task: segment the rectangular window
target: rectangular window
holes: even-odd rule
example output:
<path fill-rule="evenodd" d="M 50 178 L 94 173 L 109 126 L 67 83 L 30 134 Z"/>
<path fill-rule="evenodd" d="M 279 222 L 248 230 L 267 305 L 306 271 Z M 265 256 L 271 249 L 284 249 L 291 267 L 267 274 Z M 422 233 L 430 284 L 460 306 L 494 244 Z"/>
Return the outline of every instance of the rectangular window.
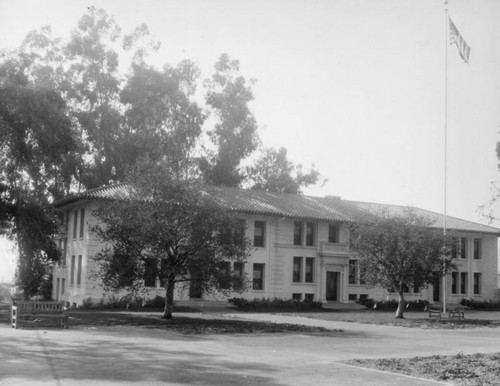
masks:
<path fill-rule="evenodd" d="M 75 238 L 76 240 L 77 234 L 78 216 L 78 211 L 76 210 L 75 209 L 73 216 L 73 238 Z"/>
<path fill-rule="evenodd" d="M 84 236 L 85 213 L 85 209 L 83 208 L 81 209 L 80 218 L 80 232 L 79 234 L 80 238 L 83 238 Z"/>
<path fill-rule="evenodd" d="M 473 276 L 473 292 L 476 296 L 477 295 L 481 294 L 481 273 L 474 273 Z"/>
<path fill-rule="evenodd" d="M 154 259 L 146 259 L 144 264 L 144 286 L 147 287 L 155 287 L 156 285 L 156 260 Z"/>
<path fill-rule="evenodd" d="M 357 277 L 358 265 L 358 261 L 356 260 L 349 260 L 349 284 L 357 284 Z"/>
<path fill-rule="evenodd" d="M 259 264 L 255 263 L 257 264 L 253 264 L 253 289 L 256 290 L 263 290 L 264 288 L 264 271 L 265 265 L 263 264 Z"/>
<path fill-rule="evenodd" d="M 458 240 L 456 237 L 452 237 L 451 254 L 451 258 L 453 259 L 457 259 L 458 251 Z"/>
<path fill-rule="evenodd" d="M 293 293 L 292 295 L 292 299 L 296 301 L 301 301 L 302 297 L 302 294 L 300 293 Z"/>
<path fill-rule="evenodd" d="M 75 257 L 73 254 L 71 258 L 70 275 L 70 285 L 73 285 L 74 283 L 75 264 Z"/>
<path fill-rule="evenodd" d="M 463 294 L 467 294 L 468 292 L 467 283 L 468 281 L 467 272 L 461 272 L 460 275 L 460 293 Z"/>
<path fill-rule="evenodd" d="M 458 286 L 458 272 L 452 272 L 451 275 L 452 280 L 451 287 L 451 293 L 453 294 L 457 294 Z"/>
<path fill-rule="evenodd" d="M 475 238 L 474 241 L 474 253 L 473 258 L 476 259 L 481 259 L 482 257 L 482 240 L 479 238 Z"/>
<path fill-rule="evenodd" d="M 313 283 L 314 281 L 314 263 L 315 259 L 310 257 L 308 257 L 307 259 L 306 257 L 305 277 L 305 282 L 308 283 Z"/>
<path fill-rule="evenodd" d="M 294 257 L 293 260 L 293 282 L 301 282 L 302 270 L 302 257 Z"/>
<path fill-rule="evenodd" d="M 63 249 L 62 262 L 62 266 L 65 267 L 66 267 L 67 251 L 67 245 L 68 241 L 66 237 L 63 241 Z"/>
<path fill-rule="evenodd" d="M 310 293 L 306 293 L 305 295 L 304 293 L 304 302 L 307 302 L 312 303 L 314 300 L 314 294 Z"/>
<path fill-rule="evenodd" d="M 331 243 L 338 243 L 339 241 L 339 228 L 338 224 L 329 223 L 328 234 L 328 242 Z"/>
<path fill-rule="evenodd" d="M 82 267 L 82 255 L 78 255 L 78 259 L 77 274 L 77 285 L 81 285 Z"/>
<path fill-rule="evenodd" d="M 259 247 L 264 247 L 265 245 L 265 231 L 266 225 L 265 221 L 255 221 L 254 226 L 254 246 Z"/>
<path fill-rule="evenodd" d="M 302 245 L 303 231 L 303 223 L 300 221 L 295 221 L 294 224 L 294 245 Z"/>
<path fill-rule="evenodd" d="M 231 285 L 230 280 L 230 270 L 231 266 L 230 262 L 221 262 L 219 267 L 220 271 L 220 275 L 219 286 L 220 289 L 229 289 Z"/>
<path fill-rule="evenodd" d="M 62 278 L 61 285 L 61 295 L 65 293 L 65 278 Z"/>
<path fill-rule="evenodd" d="M 467 239 L 463 237 L 461 238 L 460 239 L 460 258 L 463 259 L 467 259 L 466 240 Z"/>
<path fill-rule="evenodd" d="M 244 275 L 244 263 L 239 262 L 235 262 L 233 268 L 233 272 L 234 276 L 240 279 L 243 279 Z"/>
<path fill-rule="evenodd" d="M 357 294 L 349 294 L 348 296 L 348 300 L 351 301 L 356 301 L 357 299 Z"/>
<path fill-rule="evenodd" d="M 307 222 L 306 225 L 306 245 L 308 246 L 312 246 L 314 245 L 315 231 L 315 223 L 309 222 Z"/>

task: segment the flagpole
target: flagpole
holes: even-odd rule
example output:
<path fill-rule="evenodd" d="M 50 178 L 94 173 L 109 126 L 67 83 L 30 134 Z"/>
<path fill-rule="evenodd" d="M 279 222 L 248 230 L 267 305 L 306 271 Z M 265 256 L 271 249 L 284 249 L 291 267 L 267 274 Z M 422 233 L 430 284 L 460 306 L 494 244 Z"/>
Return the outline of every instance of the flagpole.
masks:
<path fill-rule="evenodd" d="M 447 136 L 448 114 L 448 51 L 449 29 L 448 0 L 444 0 L 445 12 L 445 83 L 444 110 L 444 204 L 443 227 L 443 235 L 446 236 L 447 220 Z M 443 311 L 446 314 L 446 269 L 443 265 L 442 287 Z M 444 255 L 442 259 L 445 259 Z"/>

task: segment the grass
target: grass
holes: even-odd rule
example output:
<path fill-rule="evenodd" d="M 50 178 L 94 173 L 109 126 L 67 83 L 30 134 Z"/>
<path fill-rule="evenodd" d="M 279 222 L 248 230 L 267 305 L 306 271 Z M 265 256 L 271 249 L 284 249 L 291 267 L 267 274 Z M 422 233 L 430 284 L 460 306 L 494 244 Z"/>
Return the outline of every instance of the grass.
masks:
<path fill-rule="evenodd" d="M 178 316 L 174 314 L 173 319 L 169 320 L 162 319 L 159 313 L 126 312 L 114 311 L 86 310 L 84 311 L 74 311 L 70 313 L 69 328 L 108 326 L 135 326 L 145 328 L 160 328 L 187 335 L 212 334 L 244 334 L 267 333 L 294 333 L 327 335 L 335 331 L 319 327 L 290 324 L 236 320 L 228 318 L 218 317 L 212 314 L 201 315 L 197 317 Z M 37 321 L 27 320 L 22 322 L 22 326 L 26 328 L 41 327 L 55 327 L 59 325 L 57 319 L 44 319 L 40 317 Z"/>
<path fill-rule="evenodd" d="M 440 381 L 451 382 L 458 385 L 498 385 L 500 377 L 500 353 L 488 354 L 481 354 L 465 355 L 460 353 L 454 356 L 442 356 L 418 357 L 403 359 L 395 358 L 371 360 L 354 360 L 343 362 L 347 364 L 380 370 L 408 375 Z"/>

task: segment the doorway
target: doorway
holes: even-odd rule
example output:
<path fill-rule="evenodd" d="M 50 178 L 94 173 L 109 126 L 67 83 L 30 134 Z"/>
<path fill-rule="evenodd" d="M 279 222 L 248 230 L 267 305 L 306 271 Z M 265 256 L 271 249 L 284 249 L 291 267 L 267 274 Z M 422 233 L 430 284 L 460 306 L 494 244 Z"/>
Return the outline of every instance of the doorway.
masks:
<path fill-rule="evenodd" d="M 326 300 L 329 301 L 338 301 L 339 289 L 339 272 L 327 272 L 326 275 Z"/>

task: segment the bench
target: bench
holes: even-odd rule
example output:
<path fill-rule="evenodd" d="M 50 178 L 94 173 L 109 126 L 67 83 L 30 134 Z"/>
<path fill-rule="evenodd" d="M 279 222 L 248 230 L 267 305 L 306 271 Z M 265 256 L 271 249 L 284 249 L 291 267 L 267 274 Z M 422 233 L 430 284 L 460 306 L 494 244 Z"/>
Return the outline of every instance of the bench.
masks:
<path fill-rule="evenodd" d="M 17 301 L 12 305 L 11 322 L 12 328 L 18 329 L 21 319 L 35 318 L 39 317 L 50 318 L 56 318 L 60 319 L 60 324 L 61 328 L 68 328 L 68 320 L 69 314 L 66 302 L 62 301 Z"/>
<path fill-rule="evenodd" d="M 428 310 L 429 314 L 429 318 L 436 317 L 441 318 L 442 316 L 442 307 L 439 303 L 439 305 L 434 305 L 430 304 Z"/>
<path fill-rule="evenodd" d="M 464 319 L 464 310 L 462 307 L 458 306 L 454 307 L 451 307 L 449 310 L 448 315 L 449 313 L 449 318 L 453 318 Z"/>

